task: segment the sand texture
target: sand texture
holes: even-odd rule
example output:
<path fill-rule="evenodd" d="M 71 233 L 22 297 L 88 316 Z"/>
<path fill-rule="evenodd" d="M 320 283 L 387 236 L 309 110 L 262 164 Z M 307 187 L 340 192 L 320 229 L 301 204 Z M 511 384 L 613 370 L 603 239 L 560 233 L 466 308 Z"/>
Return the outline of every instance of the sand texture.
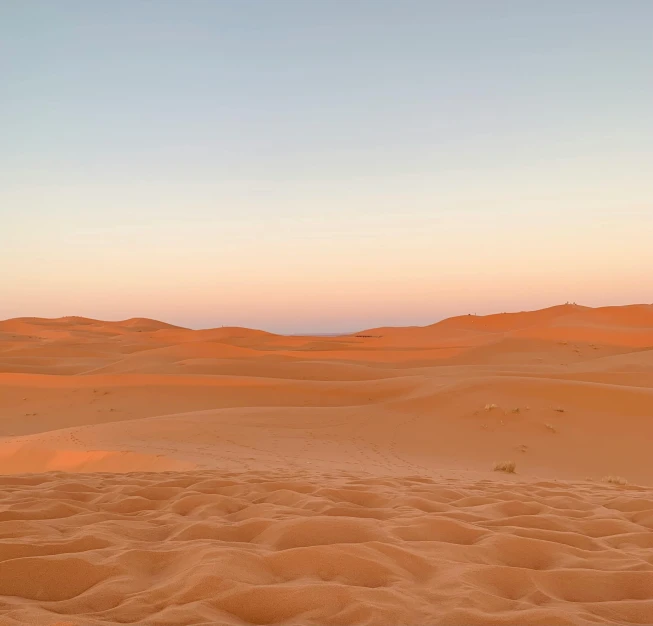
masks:
<path fill-rule="evenodd" d="M 148 319 L 107 322 L 75 317 L 55 319 L 21 318 L 0 322 L 0 625 L 78 626 L 132 624 L 152 626 L 227 624 L 411 624 L 652 624 L 653 613 L 653 305 L 596 308 L 566 305 L 533 312 L 452 318 L 427 327 L 369 329 L 343 337 L 289 337 L 236 327 L 193 331 Z"/>

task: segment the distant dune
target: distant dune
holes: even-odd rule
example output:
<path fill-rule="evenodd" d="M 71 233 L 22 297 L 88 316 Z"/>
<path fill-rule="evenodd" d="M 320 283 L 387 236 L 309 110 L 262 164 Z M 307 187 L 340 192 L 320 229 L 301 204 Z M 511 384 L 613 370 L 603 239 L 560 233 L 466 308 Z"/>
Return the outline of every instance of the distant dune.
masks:
<path fill-rule="evenodd" d="M 0 624 L 82 626 L 132 623 L 162 626 L 201 624 L 653 624 L 653 305 L 593 308 L 563 304 L 538 311 L 451 318 L 426 327 L 373 328 L 341 336 L 286 336 L 241 328 L 193 330 L 143 318 L 112 322 L 81 318 L 17 318 L 0 322 Z"/>

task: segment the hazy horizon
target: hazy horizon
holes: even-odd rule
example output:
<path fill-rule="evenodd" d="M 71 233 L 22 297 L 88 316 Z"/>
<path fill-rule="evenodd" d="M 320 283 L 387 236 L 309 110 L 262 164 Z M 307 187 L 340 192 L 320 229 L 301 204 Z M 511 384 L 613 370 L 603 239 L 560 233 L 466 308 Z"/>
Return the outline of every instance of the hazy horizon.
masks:
<path fill-rule="evenodd" d="M 436 324 L 444 320 L 454 317 L 474 315 L 481 316 L 503 314 L 515 314 L 552 308 L 559 306 L 568 305 L 590 308 L 642 306 L 653 306 L 653 303 L 639 302 L 632 302 L 613 304 L 593 305 L 569 301 L 530 309 L 514 309 L 491 311 L 457 313 L 418 323 L 404 323 L 360 326 L 355 328 L 345 328 L 334 331 L 320 331 L 312 332 L 307 328 L 302 328 L 296 332 L 288 328 L 276 331 L 263 327 L 244 327 L 253 330 L 259 330 L 276 334 L 291 336 L 313 336 L 332 337 L 362 332 L 381 327 L 421 327 Z M 121 322 L 144 317 L 139 316 L 104 318 L 83 315 L 68 314 L 55 317 L 47 317 L 34 315 L 28 316 L 19 316 L 9 319 L 21 319 L 25 318 L 48 319 L 84 318 L 102 322 Z M 153 317 L 155 318 L 144 318 L 193 330 L 207 330 L 222 327 L 234 327 L 234 325 L 208 322 L 202 325 L 194 325 L 186 326 L 182 323 L 167 319 Z"/>
<path fill-rule="evenodd" d="M 117 1 L 109 3 L 35 1 L 0 5 L 1 113 L 5 130 L 0 150 L 0 317 L 78 315 L 103 319 L 149 317 L 189 327 L 242 326 L 284 333 L 340 333 L 387 325 L 425 325 L 453 315 L 537 309 L 569 301 L 595 306 L 649 302 L 653 222 L 653 115 L 652 3 L 643 0 L 562 2 L 381 0 L 311 3 L 294 0 L 221 2 Z"/>

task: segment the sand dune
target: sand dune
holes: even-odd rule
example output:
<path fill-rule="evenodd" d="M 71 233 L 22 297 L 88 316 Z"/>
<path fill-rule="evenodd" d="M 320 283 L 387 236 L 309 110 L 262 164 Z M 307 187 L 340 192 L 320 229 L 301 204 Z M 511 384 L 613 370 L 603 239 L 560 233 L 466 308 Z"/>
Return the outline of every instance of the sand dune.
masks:
<path fill-rule="evenodd" d="M 452 318 L 427 327 L 369 329 L 341 337 L 290 337 L 240 328 L 192 330 L 142 318 L 111 322 L 79 318 L 19 318 L 0 322 L 0 624 L 94 625 L 123 624 L 571 624 L 653 623 L 653 464 L 649 463 L 653 433 L 653 305 L 597 308 L 563 305 L 540 311 Z M 493 472 L 495 461 L 515 461 L 516 474 Z"/>

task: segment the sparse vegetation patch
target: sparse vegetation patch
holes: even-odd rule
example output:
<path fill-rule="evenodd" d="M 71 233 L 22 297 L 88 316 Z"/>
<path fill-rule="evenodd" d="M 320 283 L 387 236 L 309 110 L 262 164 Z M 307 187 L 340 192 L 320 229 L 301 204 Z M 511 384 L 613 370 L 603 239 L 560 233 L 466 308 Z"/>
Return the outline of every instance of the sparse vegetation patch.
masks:
<path fill-rule="evenodd" d="M 516 463 L 513 461 L 504 461 L 500 462 L 495 462 L 493 469 L 494 471 L 498 471 L 506 473 L 515 473 L 516 467 Z"/>

